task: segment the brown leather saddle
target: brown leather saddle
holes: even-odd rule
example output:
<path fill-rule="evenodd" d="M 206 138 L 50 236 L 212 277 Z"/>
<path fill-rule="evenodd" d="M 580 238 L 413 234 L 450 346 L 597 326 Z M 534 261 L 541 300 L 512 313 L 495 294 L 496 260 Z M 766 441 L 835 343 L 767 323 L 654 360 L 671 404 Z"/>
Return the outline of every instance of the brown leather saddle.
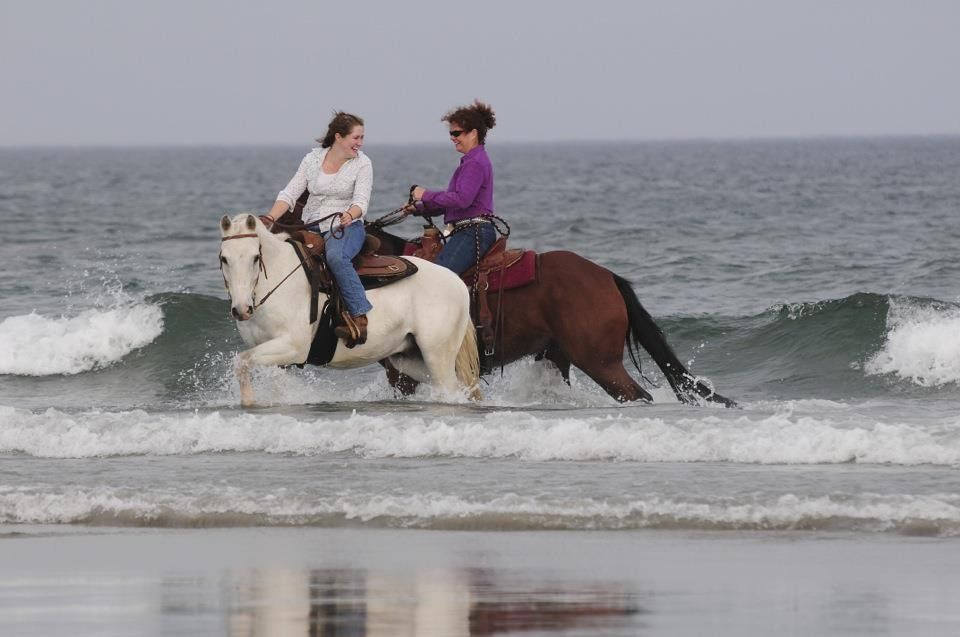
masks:
<path fill-rule="evenodd" d="M 408 276 L 416 271 L 416 267 L 409 261 L 400 257 L 390 256 L 385 256 L 377 254 L 381 244 L 380 239 L 371 235 L 366 235 L 364 243 L 359 254 L 353 260 L 353 264 L 364 284 L 365 289 L 372 289 L 390 283 L 394 278 L 399 279 Z M 325 259 L 325 240 L 323 236 L 315 232 L 304 230 L 299 230 L 292 233 L 289 241 L 300 245 L 302 250 L 313 260 L 317 261 Z"/>
<path fill-rule="evenodd" d="M 362 250 L 352 261 L 365 290 L 379 288 L 408 277 L 417 272 L 416 266 L 410 261 L 401 257 L 376 255 L 380 245 L 380 239 L 367 234 Z M 330 295 L 338 294 L 336 282 L 326 262 L 325 253 L 325 239 L 320 234 L 306 230 L 295 230 L 287 241 L 293 246 L 311 283 L 313 300 L 310 323 L 316 321 L 316 296 L 320 291 Z"/>

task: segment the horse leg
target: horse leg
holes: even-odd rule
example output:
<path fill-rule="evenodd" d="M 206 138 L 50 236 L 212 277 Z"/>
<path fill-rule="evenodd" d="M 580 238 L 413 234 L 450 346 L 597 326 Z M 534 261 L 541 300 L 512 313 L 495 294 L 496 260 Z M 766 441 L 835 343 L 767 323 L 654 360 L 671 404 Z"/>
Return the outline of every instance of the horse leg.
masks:
<path fill-rule="evenodd" d="M 428 377 L 433 385 L 441 387 L 444 391 L 452 393 L 456 392 L 459 386 L 457 370 L 457 359 L 463 345 L 464 338 L 458 338 L 451 331 L 434 329 L 416 335 L 415 338 L 420 355 L 420 360 L 414 359 L 402 361 L 398 368 L 403 369 L 409 365 L 411 373 L 415 376 Z M 422 363 L 422 369 L 415 370 L 416 362 Z M 474 346 L 474 356 L 476 356 L 476 351 Z"/>
<path fill-rule="evenodd" d="M 565 316 L 555 315 L 553 326 L 554 339 L 547 348 L 543 356 L 556 364 L 567 382 L 571 364 L 582 370 L 612 397 L 621 402 L 640 400 L 652 402 L 652 395 L 640 386 L 627 372 L 622 363 L 625 342 L 624 337 L 629 327 L 627 309 L 620 303 L 594 303 L 590 307 L 579 308 L 573 315 L 588 318 L 594 322 L 585 328 L 583 324 L 574 320 L 568 320 Z M 609 281 L 609 274 L 597 268 L 600 275 Z M 594 290 L 604 289 L 595 282 L 590 282 Z M 615 297 L 619 302 L 619 294 Z"/>
<path fill-rule="evenodd" d="M 570 360 L 565 356 L 556 343 L 551 343 L 545 351 L 539 358 L 544 358 L 552 363 L 558 368 L 565 383 L 570 386 L 570 380 L 569 376 L 571 364 Z"/>
<path fill-rule="evenodd" d="M 652 402 L 652 395 L 640 386 L 627 372 L 622 363 L 623 343 L 618 335 L 626 332 L 626 316 L 622 316 L 623 327 L 618 320 L 612 321 L 618 325 L 594 330 L 578 339 L 566 338 L 567 350 L 562 349 L 557 345 L 550 345 L 544 356 L 556 364 L 569 384 L 569 368 L 571 363 L 585 373 L 618 402 L 641 400 Z"/>
<path fill-rule="evenodd" d="M 246 356 L 247 352 L 243 352 L 236 357 L 235 364 L 235 371 L 238 381 L 240 389 L 240 398 L 241 406 L 248 407 L 255 405 L 254 395 L 252 387 L 249 356 Z"/>
<path fill-rule="evenodd" d="M 653 401 L 652 395 L 640 386 L 627 372 L 621 363 L 615 362 L 599 365 L 576 365 L 583 371 L 612 397 L 619 402 L 642 400 L 649 402 Z"/>
<path fill-rule="evenodd" d="M 241 405 L 247 407 L 255 404 L 250 372 L 253 365 L 284 365 L 301 363 L 306 359 L 308 347 L 297 347 L 287 338 L 281 337 L 267 341 L 240 353 L 237 357 L 235 368 L 240 385 Z"/>
<path fill-rule="evenodd" d="M 424 363 L 430 375 L 432 383 L 440 387 L 445 391 L 451 393 L 455 393 L 459 386 L 455 369 L 456 351 L 445 351 L 449 348 L 442 348 L 425 351 L 421 349 Z"/>
<path fill-rule="evenodd" d="M 407 397 L 414 394 L 420 382 L 401 372 L 388 360 L 385 359 L 379 362 L 385 368 L 389 384 L 395 391 L 395 396 L 400 397 Z"/>

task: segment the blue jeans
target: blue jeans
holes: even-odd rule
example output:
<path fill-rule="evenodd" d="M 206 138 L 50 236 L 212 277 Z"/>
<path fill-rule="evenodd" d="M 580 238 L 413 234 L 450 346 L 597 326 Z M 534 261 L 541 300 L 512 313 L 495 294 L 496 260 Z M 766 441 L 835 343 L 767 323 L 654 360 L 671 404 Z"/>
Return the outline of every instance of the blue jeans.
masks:
<path fill-rule="evenodd" d="M 367 313 L 372 307 L 366 297 L 364 289 L 353 265 L 352 260 L 360 251 L 364 243 L 365 233 L 363 223 L 357 222 L 345 227 L 343 235 L 337 239 L 331 234 L 326 235 L 325 251 L 328 265 L 341 291 L 345 305 L 352 316 L 358 316 Z"/>
<path fill-rule="evenodd" d="M 436 263 L 461 274 L 476 264 L 477 260 L 485 254 L 497 239 L 497 231 L 492 223 L 481 223 L 457 232 L 451 235 L 437 257 Z M 477 236 L 479 232 L 479 256 L 477 252 Z"/>

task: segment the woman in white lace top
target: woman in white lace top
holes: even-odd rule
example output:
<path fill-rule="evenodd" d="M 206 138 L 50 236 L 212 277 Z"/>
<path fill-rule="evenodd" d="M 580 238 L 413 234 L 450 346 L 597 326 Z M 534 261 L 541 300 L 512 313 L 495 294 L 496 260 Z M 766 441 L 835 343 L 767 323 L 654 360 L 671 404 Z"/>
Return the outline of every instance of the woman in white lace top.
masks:
<path fill-rule="evenodd" d="M 347 341 L 348 348 L 366 341 L 367 313 L 372 307 L 351 261 L 362 249 L 365 233 L 362 220 L 368 209 L 372 187 L 372 162 L 361 150 L 364 139 L 363 119 L 349 113 L 337 112 L 329 124 L 320 148 L 312 150 L 303 158 L 297 171 L 287 186 L 280 193 L 264 221 L 270 223 L 292 208 L 305 189 L 310 193 L 303 210 L 302 221 L 307 224 L 335 213 L 340 213 L 339 222 L 343 229 L 342 236 L 327 235 L 326 240 L 326 255 L 328 264 L 340 288 L 349 316 L 344 318 L 348 327 L 340 326 L 336 329 L 337 335 Z"/>

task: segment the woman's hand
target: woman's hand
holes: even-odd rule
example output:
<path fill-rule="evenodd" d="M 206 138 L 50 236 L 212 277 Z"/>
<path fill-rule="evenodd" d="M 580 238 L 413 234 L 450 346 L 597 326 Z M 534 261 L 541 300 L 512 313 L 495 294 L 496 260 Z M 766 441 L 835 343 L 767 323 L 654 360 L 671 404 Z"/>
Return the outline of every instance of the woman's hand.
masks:
<path fill-rule="evenodd" d="M 426 189 L 417 185 L 412 191 L 411 194 L 414 201 L 421 201 L 423 196 L 426 191 Z"/>
<path fill-rule="evenodd" d="M 266 228 L 268 229 L 275 223 L 276 219 L 269 214 L 265 215 L 260 215 L 259 218 Z"/>
<path fill-rule="evenodd" d="M 339 217 L 339 221 L 341 226 L 346 226 L 350 224 L 355 220 L 349 210 L 341 213 Z"/>
<path fill-rule="evenodd" d="M 423 215 L 425 211 L 424 206 L 421 201 L 415 201 L 417 202 L 407 204 L 402 208 L 403 212 L 407 215 L 411 214 L 416 215 Z"/>

